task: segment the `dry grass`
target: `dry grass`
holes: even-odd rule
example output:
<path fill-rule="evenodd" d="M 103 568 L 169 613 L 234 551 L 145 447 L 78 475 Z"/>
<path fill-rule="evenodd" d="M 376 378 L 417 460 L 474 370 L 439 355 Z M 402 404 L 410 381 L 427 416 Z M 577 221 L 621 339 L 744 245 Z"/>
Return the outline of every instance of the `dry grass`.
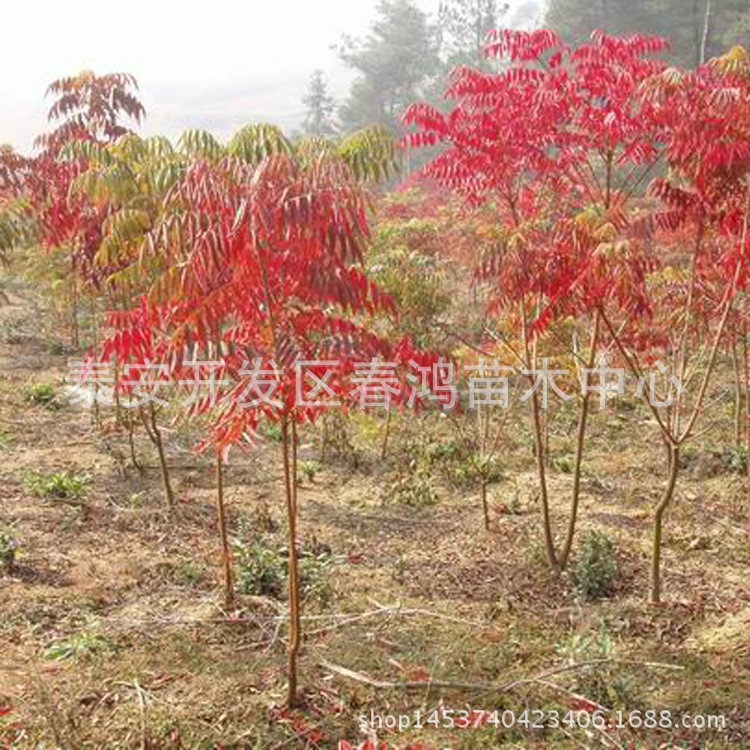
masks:
<path fill-rule="evenodd" d="M 419 740 L 438 748 L 524 747 L 539 748 L 658 747 L 750 748 L 750 598 L 748 536 L 750 512 L 746 481 L 702 460 L 716 448 L 707 434 L 685 470 L 669 525 L 665 583 L 669 603 L 657 610 L 644 603 L 650 509 L 660 490 L 660 451 L 640 411 L 596 415 L 587 465 L 581 531 L 596 527 L 615 540 L 620 571 L 613 597 L 601 603 L 582 602 L 569 575 L 555 578 L 542 563 L 531 456 L 523 435 L 503 452 L 506 480 L 492 486 L 493 531 L 485 534 L 477 491 L 436 478 L 438 503 L 418 509 L 384 502 L 384 490 L 414 427 L 398 422 L 389 466 L 379 466 L 373 449 L 360 471 L 331 462 L 300 490 L 304 547 L 325 546 L 333 553 L 333 600 L 324 608 L 310 605 L 303 662 L 304 708 L 292 713 L 283 711 L 285 649 L 282 602 L 243 596 L 231 618 L 222 613 L 210 473 L 191 458 L 179 429 L 169 434 L 180 508 L 176 522 L 163 511 L 158 472 L 147 442 L 138 445 L 149 466 L 143 477 L 128 466 L 124 435 L 102 435 L 86 414 L 65 405 L 54 412 L 25 402 L 24 387 L 33 382 L 62 383 L 66 357 L 49 353 L 31 333 L 0 345 L 0 426 L 7 438 L 0 447 L 0 525 L 14 528 L 24 553 L 15 569 L 0 575 L 0 747 L 129 748 L 334 748 L 339 739 L 360 740 L 357 716 L 368 713 L 429 712 L 440 704 L 453 708 L 569 708 L 577 694 L 623 710 L 648 708 L 727 715 L 731 730 L 724 735 L 615 733 L 421 732 L 379 738 L 400 745 Z M 271 442 L 233 462 L 226 478 L 233 537 L 247 540 L 262 532 L 267 544 L 283 547 L 283 514 L 276 448 Z M 595 660 L 596 665 L 498 691 L 467 688 L 411 691 L 378 688 L 345 677 L 325 663 L 339 665 L 378 682 L 434 681 L 506 686 L 573 662 Z M 87 473 L 92 480 L 79 504 L 58 503 L 29 495 L 22 481 L 27 471 Z M 570 476 L 553 470 L 551 481 L 554 510 L 563 527 Z M 555 451 L 563 456 L 569 447 L 565 420 L 553 428 Z M 51 660 L 49 648 L 68 647 L 71 658 Z M 438 440 L 449 425 L 424 422 Z M 682 671 L 640 666 L 644 662 L 679 665 Z M 6 320 L 25 312 L 18 306 L 1 312 Z"/>

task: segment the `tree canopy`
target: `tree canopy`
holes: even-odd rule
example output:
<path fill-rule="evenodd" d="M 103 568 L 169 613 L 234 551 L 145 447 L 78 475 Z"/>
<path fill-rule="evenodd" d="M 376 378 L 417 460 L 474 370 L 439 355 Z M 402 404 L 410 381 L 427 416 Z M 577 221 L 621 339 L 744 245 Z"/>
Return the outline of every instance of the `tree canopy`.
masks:
<path fill-rule="evenodd" d="M 719 54 L 742 34 L 741 21 L 750 11 L 746 0 L 549 0 L 545 25 L 557 31 L 571 44 L 586 41 L 594 30 L 601 29 L 608 33 L 621 35 L 637 32 L 655 34 L 668 40 L 672 48 L 670 59 L 681 65 L 694 66 Z"/>
<path fill-rule="evenodd" d="M 418 98 L 425 80 L 436 73 L 439 65 L 435 32 L 426 15 L 410 0 L 380 0 L 377 7 L 377 17 L 366 37 L 361 39 L 345 38 L 340 49 L 341 59 L 357 73 L 348 98 L 340 110 L 340 118 L 346 130 L 355 130 L 369 124 L 382 125 L 392 130 L 398 130 L 398 122 L 409 103 Z"/>

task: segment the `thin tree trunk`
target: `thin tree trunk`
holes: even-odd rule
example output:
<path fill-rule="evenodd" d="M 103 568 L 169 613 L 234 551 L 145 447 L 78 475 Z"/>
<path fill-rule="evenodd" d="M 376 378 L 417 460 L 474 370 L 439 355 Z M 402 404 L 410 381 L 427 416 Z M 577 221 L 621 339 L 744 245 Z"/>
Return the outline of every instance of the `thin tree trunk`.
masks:
<path fill-rule="evenodd" d="M 321 463 L 325 464 L 327 462 L 329 446 L 329 425 L 327 415 L 322 418 L 322 431 L 320 455 Z"/>
<path fill-rule="evenodd" d="M 119 360 L 115 357 L 113 367 L 113 375 L 114 379 L 113 388 L 115 408 L 115 422 L 119 425 L 123 424 L 123 413 L 120 390 L 121 377 L 120 365 Z M 128 421 L 132 424 L 132 420 L 129 415 Z M 130 401 L 132 405 L 132 395 Z"/>
<path fill-rule="evenodd" d="M 291 425 L 291 438 L 292 452 L 291 450 L 292 464 L 293 491 L 295 510 L 297 506 L 296 499 L 297 495 L 298 475 L 298 455 L 297 448 L 298 444 L 297 427 L 296 421 L 293 418 Z"/>
<path fill-rule="evenodd" d="M 735 446 L 738 448 L 742 447 L 743 439 L 742 418 L 743 414 L 743 384 L 739 357 L 737 349 L 737 343 L 735 339 L 731 344 L 735 387 L 734 421 L 735 439 Z"/>
<path fill-rule="evenodd" d="M 282 419 L 282 442 L 288 529 L 289 593 L 288 683 L 287 703 L 290 708 L 297 704 L 298 658 L 301 642 L 301 609 L 297 547 L 297 527 L 296 482 L 293 477 L 293 467 L 296 462 L 296 441 L 293 441 L 290 452 L 289 416 L 285 415 Z"/>
<path fill-rule="evenodd" d="M 80 348 L 79 312 L 79 306 L 77 285 L 74 274 L 72 276 L 72 308 L 71 312 L 72 318 L 72 340 L 73 346 L 76 351 Z"/>
<path fill-rule="evenodd" d="M 89 298 L 89 314 L 91 318 L 90 325 L 93 339 L 92 348 L 97 351 L 99 347 L 99 332 L 98 315 L 95 303 L 93 298 Z"/>
<path fill-rule="evenodd" d="M 707 55 L 707 50 L 710 32 L 712 9 L 712 0 L 706 0 L 706 5 L 703 30 L 701 43 L 700 60 L 701 65 L 705 64 Z"/>
<path fill-rule="evenodd" d="M 491 526 L 490 514 L 489 510 L 487 479 L 483 477 L 481 483 L 481 493 L 483 508 L 485 530 L 490 532 Z"/>
<path fill-rule="evenodd" d="M 540 482 L 540 497 L 542 510 L 545 547 L 548 562 L 552 568 L 557 569 L 558 565 L 551 523 L 551 516 L 547 489 L 546 468 L 543 447 L 543 432 L 540 406 L 538 397 L 535 392 L 532 397 L 533 424 L 536 444 L 537 464 L 537 469 Z"/>
<path fill-rule="evenodd" d="M 542 412 L 537 391 L 535 390 L 531 397 L 532 405 L 532 423 L 534 432 L 537 469 L 539 481 L 545 549 L 549 565 L 554 569 L 558 568 L 554 539 L 552 531 L 551 520 L 547 483 Z M 536 356 L 532 356 L 528 335 L 528 328 L 526 315 L 525 302 L 521 302 L 522 334 L 525 360 L 528 370 L 533 371 L 536 367 Z M 534 385 L 533 376 L 530 376 L 530 385 Z"/>
<path fill-rule="evenodd" d="M 576 455 L 569 521 L 565 544 L 558 563 L 563 570 L 567 567 L 572 550 L 577 524 L 579 510 L 583 460 L 585 445 L 585 439 L 591 402 L 591 393 L 588 389 L 583 397 L 577 434 Z M 594 323 L 594 330 L 592 334 L 590 353 L 587 366 L 592 371 L 596 363 L 601 327 L 601 315 L 597 311 Z M 606 383 L 601 383 L 600 387 L 606 387 Z"/>
<path fill-rule="evenodd" d="M 99 397 L 99 384 L 98 382 L 94 384 L 93 419 L 94 423 L 97 427 L 101 429 L 102 425 L 101 414 L 100 410 Z"/>
<path fill-rule="evenodd" d="M 748 458 L 747 467 L 748 477 L 750 477 L 750 349 L 748 339 L 748 326 L 746 322 L 743 329 L 743 349 L 744 371 L 744 388 L 745 410 L 745 444 Z"/>
<path fill-rule="evenodd" d="M 127 419 L 128 439 L 131 461 L 134 468 L 141 474 L 143 474 L 143 468 L 140 463 L 137 456 L 135 444 L 135 420 L 131 414 Z"/>
<path fill-rule="evenodd" d="M 218 527 L 220 536 L 222 559 L 225 609 L 232 610 L 234 603 L 234 590 L 232 564 L 232 553 L 228 535 L 227 520 L 224 493 L 224 475 L 222 458 L 220 450 L 216 451 L 216 492 Z"/>
<path fill-rule="evenodd" d="M 392 410 L 389 406 L 383 433 L 383 436 L 381 450 L 381 460 L 386 461 L 388 451 L 392 418 Z"/>
<path fill-rule="evenodd" d="M 668 482 L 661 499 L 654 513 L 650 602 L 657 605 L 661 603 L 662 588 L 661 571 L 663 540 L 663 525 L 665 516 L 673 501 L 679 470 L 679 448 L 670 446 L 668 450 L 669 475 Z"/>
<path fill-rule="evenodd" d="M 160 428 L 157 423 L 156 414 L 153 403 L 149 403 L 149 418 L 147 419 L 145 412 L 141 412 L 144 425 L 149 436 L 157 449 L 165 494 L 170 512 L 173 512 L 175 508 L 175 497 L 172 489 L 169 469 Z"/>

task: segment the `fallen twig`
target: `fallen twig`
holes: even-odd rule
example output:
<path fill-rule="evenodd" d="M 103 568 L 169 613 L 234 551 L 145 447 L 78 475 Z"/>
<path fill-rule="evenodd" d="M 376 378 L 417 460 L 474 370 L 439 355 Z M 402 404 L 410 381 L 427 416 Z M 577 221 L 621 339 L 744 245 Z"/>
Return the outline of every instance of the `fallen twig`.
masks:
<path fill-rule="evenodd" d="M 143 692 L 138 679 L 136 678 L 132 681 L 137 695 L 139 709 L 140 723 L 140 746 L 141 750 L 146 750 L 147 746 L 146 720 L 145 703 Z"/>
<path fill-rule="evenodd" d="M 685 670 L 681 666 L 648 662 L 608 659 L 600 659 L 566 665 L 548 670 L 530 678 L 523 678 L 503 684 L 471 683 L 429 680 L 425 681 L 387 681 L 374 679 L 364 674 L 336 664 L 324 659 L 319 659 L 320 665 L 335 673 L 352 680 L 379 689 L 410 690 L 420 690 L 429 692 L 433 690 L 453 690 L 488 693 L 507 693 L 522 686 L 536 683 L 544 685 L 546 679 L 556 675 L 578 671 L 591 667 L 607 664 L 617 664 L 678 671 Z"/>

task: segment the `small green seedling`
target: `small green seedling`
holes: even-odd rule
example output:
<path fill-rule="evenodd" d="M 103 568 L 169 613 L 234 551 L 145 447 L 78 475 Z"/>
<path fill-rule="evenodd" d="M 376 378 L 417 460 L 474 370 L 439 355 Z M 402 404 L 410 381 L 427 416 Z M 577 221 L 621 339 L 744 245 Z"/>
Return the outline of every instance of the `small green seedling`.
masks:
<path fill-rule="evenodd" d="M 106 637 L 96 634 L 88 634 L 84 633 L 62 640 L 46 649 L 43 656 L 48 660 L 61 661 L 76 658 L 91 657 L 99 653 L 112 650 L 112 644 Z"/>
<path fill-rule="evenodd" d="M 55 473 L 50 475 L 46 475 L 36 472 L 31 472 L 24 477 L 24 485 L 27 491 L 37 497 L 51 499 L 78 500 L 82 497 L 86 488 L 91 483 L 91 478 L 87 475 L 78 475 L 67 472 Z"/>
<path fill-rule="evenodd" d="M 298 464 L 299 472 L 309 484 L 313 483 L 317 475 L 321 470 L 321 465 L 316 461 L 303 461 Z"/>
<path fill-rule="evenodd" d="M 574 574 L 578 590 L 586 599 L 595 600 L 603 598 L 611 593 L 618 573 L 618 568 L 614 545 L 611 539 L 596 531 L 589 531 L 584 538 L 580 555 L 575 565 Z"/>
<path fill-rule="evenodd" d="M 5 569 L 9 570 L 13 568 L 18 558 L 20 545 L 18 539 L 10 531 L 4 530 L 0 530 L 0 569 Z"/>
<path fill-rule="evenodd" d="M 39 383 L 28 386 L 25 391 L 25 399 L 27 403 L 37 406 L 43 406 L 47 408 L 55 408 L 57 404 L 56 397 L 56 393 L 54 388 L 51 384 L 45 383 Z"/>

